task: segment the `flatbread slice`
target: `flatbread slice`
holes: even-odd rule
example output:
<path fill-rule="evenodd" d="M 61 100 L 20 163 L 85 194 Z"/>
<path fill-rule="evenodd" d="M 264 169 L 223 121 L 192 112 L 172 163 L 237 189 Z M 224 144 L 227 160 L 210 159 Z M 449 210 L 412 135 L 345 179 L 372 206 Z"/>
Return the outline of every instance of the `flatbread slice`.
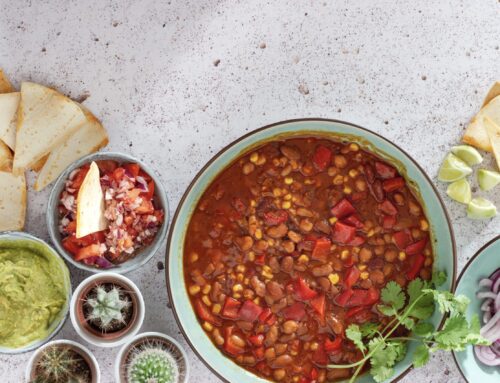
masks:
<path fill-rule="evenodd" d="M 492 148 L 493 153 L 496 160 L 498 169 L 500 170 L 500 125 L 498 124 L 488 117 L 484 117 L 484 124 L 487 133 L 489 137 Z"/>
<path fill-rule="evenodd" d="M 12 163 L 13 157 L 12 153 L 7 145 L 2 141 L 0 141 L 0 171 L 4 171 L 11 172 L 12 170 Z"/>
<path fill-rule="evenodd" d="M 492 99 L 500 95 L 500 81 L 496 81 L 490 89 L 483 102 L 482 108 L 483 107 L 489 103 Z"/>
<path fill-rule="evenodd" d="M 18 110 L 16 145 L 13 168 L 13 173 L 18 174 L 34 165 L 38 161 L 64 142 L 84 124 L 86 120 L 85 116 L 78 104 L 52 89 L 30 82 L 24 82 L 21 86 L 21 99 Z"/>
<path fill-rule="evenodd" d="M 30 169 L 36 172 L 38 172 L 42 169 L 46 162 L 50 154 L 47 155 L 43 157 L 31 166 Z"/>
<path fill-rule="evenodd" d="M 12 93 L 8 93 L 0 94 L 0 140 L 4 141 L 10 148 L 11 150 L 15 150 L 16 131 L 17 119 L 17 111 L 20 99 L 20 92 L 14 92 Z"/>
<path fill-rule="evenodd" d="M 14 89 L 11 84 L 7 77 L 5 75 L 2 69 L 0 69 L 0 93 L 9 93 L 14 91 Z"/>
<path fill-rule="evenodd" d="M 494 121 L 500 121 L 500 96 L 496 96 L 484 107 L 480 111 L 471 121 L 465 132 L 462 141 L 475 147 L 490 152 L 493 150 L 487 133 L 484 126 L 484 117 L 487 116 Z"/>
<path fill-rule="evenodd" d="M 0 189 L 0 231 L 11 230 L 20 230 L 24 229 L 26 210 L 26 184 L 25 175 L 23 174 L 16 176 L 9 172 L 4 172 L 0 171 L 0 185 L 3 185 Z"/>
<path fill-rule="evenodd" d="M 106 131 L 98 119 L 90 112 L 86 109 L 82 107 L 86 117 L 87 121 L 61 145 L 52 150 L 39 174 L 34 186 L 35 191 L 40 191 L 56 179 L 70 164 L 84 156 L 97 151 L 108 144 L 108 136 Z"/>

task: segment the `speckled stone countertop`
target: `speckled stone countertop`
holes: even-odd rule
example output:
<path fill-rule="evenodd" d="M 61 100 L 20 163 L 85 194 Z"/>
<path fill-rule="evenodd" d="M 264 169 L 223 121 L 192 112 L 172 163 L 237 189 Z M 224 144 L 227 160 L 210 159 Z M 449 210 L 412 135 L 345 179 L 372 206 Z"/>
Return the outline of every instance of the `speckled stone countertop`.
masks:
<path fill-rule="evenodd" d="M 152 0 L 144 1 L 22 1 L 0 0 L 0 65 L 17 86 L 23 79 L 53 86 L 81 101 L 101 119 L 109 131 L 111 142 L 108 149 L 130 153 L 149 163 L 159 171 L 166 187 L 173 212 L 183 192 L 194 175 L 219 149 L 245 133 L 268 123 L 299 117 L 322 117 L 346 120 L 362 125 L 394 141 L 413 156 L 433 179 L 445 152 L 459 140 L 467 122 L 478 109 L 491 83 L 500 78 L 500 3 L 496 0 L 311 1 L 285 0 L 261 1 Z M 192 371 L 192 382 L 220 382 L 194 355 L 185 343 L 168 306 L 163 265 L 165 251 L 160 251 L 151 262 L 129 276 L 138 284 L 145 297 L 147 313 L 143 330 L 163 331 L 181 341 L 188 350 Z M 466 219 L 464 208 L 446 199 L 446 205 L 453 221 L 458 248 L 459 270 L 478 248 L 500 232 L 500 218 L 477 222 Z M 450 354 L 437 353 L 426 367 L 409 373 L 401 382 L 462 382 Z M 30 190 L 27 231 L 47 239 L 44 214 L 49 190 L 36 194 Z M 16 356 L 0 356 L 0 382 L 20 383 L 30 353 Z M 112 371 L 116 350 L 90 347 L 100 362 L 104 383 L 113 382 Z M 80 341 L 68 320 L 58 337 Z M 85 274 L 71 269 L 74 286 L 84 278 Z M 500 206 L 499 191 L 491 198 Z M 439 192 L 444 195 L 445 185 L 438 184 Z"/>

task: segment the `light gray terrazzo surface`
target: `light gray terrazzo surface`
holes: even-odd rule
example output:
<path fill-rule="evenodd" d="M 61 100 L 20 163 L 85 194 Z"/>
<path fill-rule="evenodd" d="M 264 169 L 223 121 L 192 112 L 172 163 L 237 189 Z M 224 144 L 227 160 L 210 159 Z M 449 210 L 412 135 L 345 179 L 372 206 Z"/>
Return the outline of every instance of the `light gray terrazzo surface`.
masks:
<path fill-rule="evenodd" d="M 109 150 L 123 151 L 137 156 L 158 169 L 165 184 L 173 212 L 188 183 L 205 162 L 225 145 L 247 132 L 269 123 L 297 117 L 323 117 L 347 120 L 367 127 L 394 141 L 414 157 L 434 180 L 439 165 L 446 151 L 458 141 L 468 121 L 478 109 L 490 84 L 500 78 L 500 4 L 498 0 L 428 1 L 413 0 L 313 1 L 282 0 L 264 1 L 63 1 L 22 1 L 0 0 L 0 65 L 18 87 L 21 80 L 32 80 L 53 86 L 80 100 L 102 119 L 110 134 Z M 187 347 L 167 305 L 164 274 L 156 265 L 165 259 L 162 250 L 143 268 L 129 275 L 143 291 L 147 307 L 147 314 L 143 330 L 157 330 L 172 335 Z M 500 232 L 500 218 L 482 222 L 467 220 L 464 207 L 446 200 L 456 235 L 460 269 L 479 247 Z M 462 382 L 450 354 L 437 353 L 426 367 L 408 374 L 401 382 Z M 27 231 L 47 239 L 44 214 L 49 190 L 36 194 L 30 190 Z M 0 356 L 0 383 L 20 383 L 29 353 L 17 356 Z M 112 368 L 117 351 L 90 347 L 100 362 L 105 383 L 112 382 Z M 192 372 L 191 381 L 209 383 L 219 381 L 188 349 Z M 68 321 L 58 338 L 79 339 Z M 85 276 L 72 268 L 73 281 L 75 285 Z M 500 206 L 499 190 L 491 198 Z M 438 189 L 444 195 L 445 185 L 439 184 Z"/>

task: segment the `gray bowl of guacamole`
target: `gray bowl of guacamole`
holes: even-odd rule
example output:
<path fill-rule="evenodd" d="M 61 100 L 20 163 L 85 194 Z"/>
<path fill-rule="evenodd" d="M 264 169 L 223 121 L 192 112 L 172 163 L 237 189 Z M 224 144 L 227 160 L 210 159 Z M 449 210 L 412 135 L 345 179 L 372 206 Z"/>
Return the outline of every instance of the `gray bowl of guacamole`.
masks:
<path fill-rule="evenodd" d="M 29 351 L 37 348 L 53 337 L 60 329 L 64 323 L 68 313 L 71 294 L 71 286 L 68 268 L 62 259 L 46 242 L 26 233 L 18 232 L 5 232 L 0 234 L 0 353 L 14 354 Z"/>

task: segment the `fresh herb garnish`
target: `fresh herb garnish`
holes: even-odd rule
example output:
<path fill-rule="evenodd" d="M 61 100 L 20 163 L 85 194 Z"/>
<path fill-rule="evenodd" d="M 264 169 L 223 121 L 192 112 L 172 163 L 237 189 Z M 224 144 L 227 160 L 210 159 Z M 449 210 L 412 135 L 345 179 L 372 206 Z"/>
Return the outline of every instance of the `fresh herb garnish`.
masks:
<path fill-rule="evenodd" d="M 394 372 L 394 366 L 405 357 L 407 349 L 406 345 L 407 341 L 417 342 L 417 346 L 413 354 L 413 363 L 415 367 L 421 367 L 427 363 L 431 353 L 438 350 L 457 351 L 463 350 L 467 344 L 477 344 L 486 345 L 490 343 L 479 335 L 480 326 L 478 317 L 474 316 L 469 323 L 465 316 L 465 311 L 469 303 L 469 299 L 461 295 L 457 296 L 447 291 L 441 291 L 434 288 L 446 281 L 446 276 L 442 271 L 434 274 L 433 283 L 417 279 L 410 282 L 405 293 L 400 285 L 392 281 L 388 283 L 381 291 L 381 303 L 376 307 L 382 314 L 391 318 L 385 327 L 370 322 L 362 325 L 351 324 L 346 330 L 346 335 L 363 354 L 363 358 L 357 362 L 346 365 L 328 365 L 329 368 L 356 368 L 355 372 L 349 382 L 354 382 L 366 363 L 370 362 L 370 373 L 376 382 L 382 382 L 390 378 Z M 429 322 L 423 322 L 432 316 L 436 305 L 441 313 L 449 315 L 441 330 L 436 330 L 433 324 Z M 393 335 L 395 331 L 402 326 L 411 331 L 410 335 L 402 337 Z"/>

